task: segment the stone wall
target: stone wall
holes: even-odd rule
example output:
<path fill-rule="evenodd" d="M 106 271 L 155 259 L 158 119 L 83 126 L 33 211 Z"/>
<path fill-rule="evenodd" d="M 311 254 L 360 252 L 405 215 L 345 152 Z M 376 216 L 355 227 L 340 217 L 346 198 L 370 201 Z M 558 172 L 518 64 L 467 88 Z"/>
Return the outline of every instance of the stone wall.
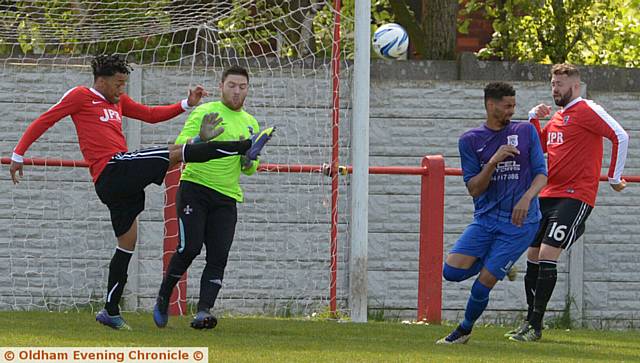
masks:
<path fill-rule="evenodd" d="M 96 198 L 87 169 L 28 167 L 24 182 L 15 187 L 11 185 L 7 165 L 1 166 L 0 181 L 0 309 L 79 307 L 100 301 L 105 291 L 107 266 L 115 244 L 106 209 Z M 234 312 L 280 314 L 320 311 L 328 303 L 330 178 L 316 174 L 261 173 L 242 179 L 247 201 L 239 207 L 239 221 L 218 309 Z M 485 117 L 481 92 L 488 80 L 512 80 L 517 90 L 517 112 L 514 119 L 525 119 L 527 110 L 539 102 L 551 103 L 547 66 L 475 61 L 465 56 L 458 62 L 373 62 L 372 69 L 370 124 L 370 164 L 378 166 L 417 166 L 425 154 L 444 154 L 447 167 L 460 167 L 456 141 L 463 131 L 481 124 Z M 602 183 L 597 205 L 588 222 L 586 234 L 560 262 L 559 281 L 549 309 L 555 313 L 563 311 L 568 294 L 576 301 L 571 307 L 572 318 L 582 317 L 587 325 L 599 327 L 628 327 L 640 325 L 640 249 L 635 242 L 640 201 L 636 183 L 619 195 Z M 384 309 L 386 317 L 415 317 L 418 261 L 419 176 L 370 176 L 369 235 L 369 308 Z M 319 164 L 330 162 L 330 78 L 324 66 L 315 70 L 291 68 L 252 70 L 252 90 L 246 107 L 263 125 L 276 126 L 279 130 L 262 157 L 268 163 Z M 78 84 L 91 85 L 87 68 L 13 65 L 5 64 L 0 81 L 0 102 L 6 110 L 0 118 L 0 152 L 7 157 L 29 122 L 57 101 L 66 90 Z M 588 97 L 603 105 L 629 132 L 631 140 L 625 175 L 640 175 L 637 134 L 640 124 L 640 71 L 598 68 L 583 70 Z M 129 308 L 150 308 L 160 282 L 163 224 L 163 187 L 151 186 L 147 191 L 147 206 L 140 218 L 140 238 L 126 297 Z M 147 104 L 167 104 L 181 99 L 190 83 L 202 83 L 214 90 L 220 70 L 157 68 L 141 68 L 131 78 L 130 93 Z M 445 253 L 472 218 L 472 202 L 459 176 L 446 178 L 445 213 Z M 27 156 L 81 159 L 71 121 L 64 118 L 31 147 Z M 492 293 L 485 321 L 514 321 L 525 309 L 522 273 L 515 282 L 501 282 Z M 150 125 L 127 120 L 124 124 L 130 146 L 143 147 L 171 142 L 180 131 L 186 114 L 163 124 Z M 339 306 L 344 310 L 348 292 L 348 219 L 349 177 L 342 177 L 340 193 L 338 290 Z M 443 318 L 450 319 L 461 317 L 471 283 L 443 283 Z M 349 162 L 350 82 L 352 68 L 346 67 L 342 84 L 341 165 Z M 204 258 L 199 256 L 189 274 L 189 296 L 195 299 Z M 606 141 L 603 173 L 608 165 L 609 146 Z M 523 257 L 516 265 L 524 272 Z"/>

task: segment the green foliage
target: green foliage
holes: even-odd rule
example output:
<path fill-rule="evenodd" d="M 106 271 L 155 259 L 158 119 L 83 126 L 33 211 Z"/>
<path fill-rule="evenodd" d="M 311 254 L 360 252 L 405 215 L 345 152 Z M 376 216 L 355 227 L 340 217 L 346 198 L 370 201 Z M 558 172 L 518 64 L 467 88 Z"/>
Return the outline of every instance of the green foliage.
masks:
<path fill-rule="evenodd" d="M 565 298 L 565 305 L 560 315 L 557 316 L 552 319 L 549 319 L 548 324 L 551 327 L 555 329 L 571 329 L 573 326 L 573 322 L 571 316 L 571 306 L 576 304 L 575 300 L 569 294 Z"/>
<path fill-rule="evenodd" d="M 385 321 L 385 312 L 384 308 L 379 308 L 375 309 L 371 308 L 368 308 L 367 314 L 369 322 L 370 321 L 382 322 Z"/>
<path fill-rule="evenodd" d="M 105 53 L 127 53 L 138 62 L 171 62 L 193 52 L 193 47 L 202 47 L 201 39 L 206 37 L 212 51 L 247 56 L 266 54 L 280 57 L 303 58 L 310 55 L 326 58 L 330 56 L 334 37 L 333 28 L 335 13 L 332 0 L 320 1 L 230 0 L 228 13 L 208 21 L 204 27 L 200 20 L 193 19 L 188 30 L 181 25 L 179 30 L 172 28 L 172 23 L 182 24 L 172 17 L 185 14 L 172 14 L 170 8 L 171 0 L 145 1 L 104 0 L 99 2 L 80 2 L 72 0 L 27 0 L 14 2 L 11 6 L 0 7 L 0 54 L 7 54 L 17 51 L 13 45 L 17 44 L 22 54 L 67 54 L 71 55 Z M 354 48 L 353 43 L 355 0 L 343 0 L 341 16 L 341 44 L 343 57 L 353 58 Z M 372 0 L 372 32 L 380 25 L 394 20 L 388 0 Z M 149 35 L 143 24 L 154 24 L 153 34 Z M 208 9 L 208 3 L 201 2 L 202 9 Z M 196 32 L 205 28 L 198 39 Z"/>
<path fill-rule="evenodd" d="M 14 2 L 11 6 L 5 5 L 0 13 L 0 54 L 7 54 L 13 52 L 12 45 L 17 44 L 22 54 L 64 54 L 75 55 L 105 52 L 134 53 L 140 60 L 154 58 L 171 58 L 171 53 L 180 53 L 179 46 L 171 44 L 172 39 L 171 34 L 161 34 L 145 36 L 131 36 L 122 28 L 124 23 L 134 29 L 137 25 L 140 34 L 144 34 L 144 24 L 154 23 L 158 28 L 169 29 L 171 19 L 165 10 L 170 0 L 162 0 L 151 2 L 137 2 L 113 0 L 106 0 L 99 2 L 81 2 L 70 0 L 32 0 Z"/>
<path fill-rule="evenodd" d="M 331 320 L 335 321 L 348 322 L 351 320 L 349 315 L 343 311 L 338 309 L 335 313 L 331 312 L 329 305 L 325 307 L 306 316 L 305 315 L 305 319 L 313 321 L 322 321 Z"/>
<path fill-rule="evenodd" d="M 282 57 L 302 58 L 310 54 L 321 57 L 330 57 L 334 36 L 335 9 L 329 5 L 332 1 L 321 3 L 302 12 L 298 9 L 292 8 L 290 2 L 277 2 L 258 0 L 249 7 L 244 0 L 232 0 L 233 8 L 229 15 L 219 21 L 216 25 L 221 32 L 222 37 L 221 46 L 233 48 L 237 53 L 243 55 L 247 54 L 247 47 L 248 41 L 258 42 L 263 49 L 275 49 L 272 39 L 277 39 L 279 43 L 277 56 Z M 341 22 L 340 26 L 342 55 L 348 59 L 353 59 L 354 51 L 354 40 L 355 0 L 342 0 L 341 5 Z M 389 0 L 372 0 L 372 16 L 371 33 L 382 24 L 395 21 L 389 4 Z M 311 18 L 311 29 L 305 29 L 304 18 Z"/>
<path fill-rule="evenodd" d="M 480 59 L 494 59 L 556 63 L 568 62 L 587 65 L 610 65 L 626 67 L 640 67 L 640 0 L 604 0 L 595 2 L 590 0 L 572 0 L 568 1 L 548 0 L 482 0 L 461 1 L 461 18 L 466 19 L 459 22 L 459 31 L 467 32 L 470 21 L 468 15 L 476 11 L 482 11 L 491 22 L 495 31 L 492 41 L 483 49 L 478 52 Z"/>
<path fill-rule="evenodd" d="M 249 50 L 248 45 L 248 40 L 258 43 L 258 45 L 267 49 L 273 48 L 269 43 L 270 39 L 275 39 L 278 35 L 279 29 L 284 27 L 287 22 L 286 16 L 282 7 L 277 5 L 273 7 L 268 1 L 262 0 L 256 0 L 255 4 L 251 5 L 245 1 L 239 0 L 231 0 L 232 8 L 230 12 L 227 16 L 221 18 L 215 25 L 215 30 L 219 32 L 219 41 L 218 46 L 221 48 L 230 48 L 235 50 L 239 55 L 246 56 Z M 285 56 L 290 51 L 289 43 L 282 48 Z"/>

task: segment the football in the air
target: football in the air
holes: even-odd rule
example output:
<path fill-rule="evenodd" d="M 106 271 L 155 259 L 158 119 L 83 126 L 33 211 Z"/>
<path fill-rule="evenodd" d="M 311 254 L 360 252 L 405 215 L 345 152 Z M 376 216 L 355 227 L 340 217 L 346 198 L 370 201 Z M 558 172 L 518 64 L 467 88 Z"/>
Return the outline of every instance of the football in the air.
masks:
<path fill-rule="evenodd" d="M 407 51 L 409 43 L 409 38 L 407 33 L 403 27 L 395 23 L 390 23 L 380 26 L 374 33 L 372 41 L 374 52 L 385 59 L 398 59 L 403 57 Z"/>

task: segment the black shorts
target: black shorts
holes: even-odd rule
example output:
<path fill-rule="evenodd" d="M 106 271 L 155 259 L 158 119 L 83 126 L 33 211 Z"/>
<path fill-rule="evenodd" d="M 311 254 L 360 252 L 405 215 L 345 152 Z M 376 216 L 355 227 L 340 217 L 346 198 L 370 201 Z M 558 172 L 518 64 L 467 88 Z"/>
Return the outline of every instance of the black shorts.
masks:
<path fill-rule="evenodd" d="M 206 259 L 208 268 L 215 278 L 222 280 L 224 276 L 224 272 L 234 237 L 237 220 L 237 213 L 236 200 L 215 190 L 199 184 L 182 180 L 176 198 L 176 204 L 180 239 L 177 252 L 183 259 L 189 263 L 200 253 L 202 246 L 206 244 Z"/>
<path fill-rule="evenodd" d="M 117 153 L 107 164 L 95 184 L 96 193 L 100 199 L 108 208 L 110 212 L 112 225 L 117 238 L 129 230 L 139 213 L 144 210 L 145 202 L 144 188 L 152 183 L 159 185 L 163 183 L 169 164 L 169 151 L 167 147 L 155 147 L 124 153 Z"/>
<path fill-rule="evenodd" d="M 577 199 L 565 198 L 540 198 L 540 206 L 542 214 L 542 218 L 538 232 L 534 241 L 530 247 L 540 247 L 542 243 L 552 246 L 568 250 L 575 241 L 584 233 L 585 227 L 585 223 L 593 208 L 589 205 Z"/>

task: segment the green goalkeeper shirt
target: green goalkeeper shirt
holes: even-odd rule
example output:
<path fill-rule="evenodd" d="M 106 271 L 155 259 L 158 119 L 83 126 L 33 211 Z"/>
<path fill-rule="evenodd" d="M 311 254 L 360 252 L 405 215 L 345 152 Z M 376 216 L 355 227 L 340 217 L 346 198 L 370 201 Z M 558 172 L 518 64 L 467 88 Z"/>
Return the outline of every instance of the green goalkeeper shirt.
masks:
<path fill-rule="evenodd" d="M 251 175 L 257 171 L 258 161 L 252 162 L 249 168 L 241 168 L 241 155 L 225 157 L 202 163 L 187 163 L 180 180 L 190 181 L 208 187 L 234 199 L 239 202 L 243 202 L 243 192 L 239 183 L 240 173 Z M 184 144 L 189 139 L 198 136 L 203 117 L 207 114 L 214 112 L 218 113 L 223 120 L 220 126 L 224 127 L 224 132 L 213 140 L 219 141 L 238 141 L 242 137 L 249 140 L 250 136 L 249 126 L 253 129 L 254 134 L 259 132 L 259 126 L 255 118 L 244 110 L 236 111 L 230 109 L 220 101 L 204 103 L 192 111 L 176 140 L 175 144 Z"/>

